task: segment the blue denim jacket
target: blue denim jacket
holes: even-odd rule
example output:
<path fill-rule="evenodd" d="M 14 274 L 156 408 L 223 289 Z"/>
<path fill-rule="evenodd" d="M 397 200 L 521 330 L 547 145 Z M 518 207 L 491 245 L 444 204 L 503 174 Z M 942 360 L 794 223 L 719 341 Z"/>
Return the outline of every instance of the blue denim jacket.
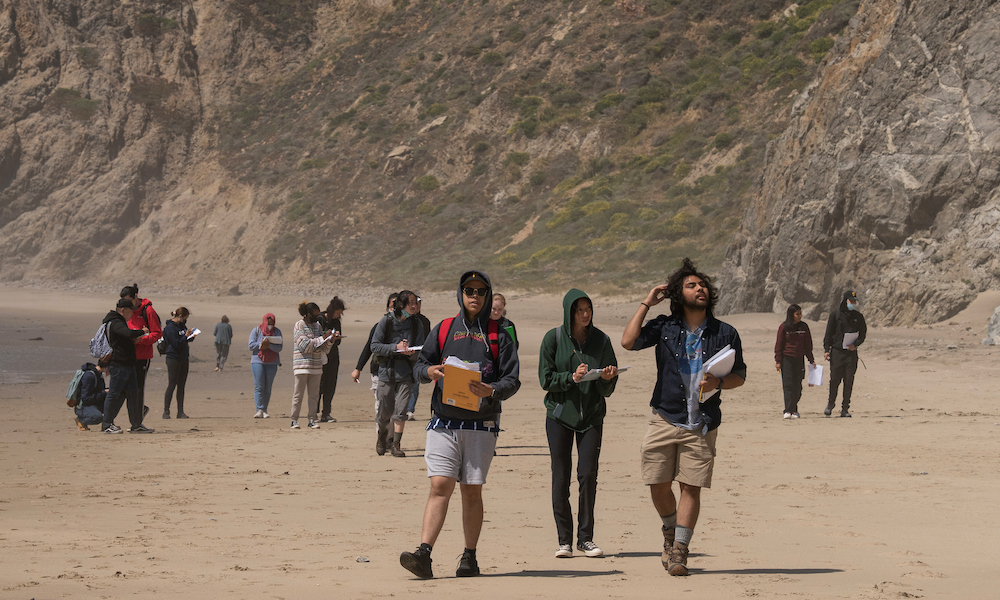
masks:
<path fill-rule="evenodd" d="M 680 317 L 661 315 L 645 323 L 631 350 L 639 350 L 656 345 L 657 379 L 649 405 L 673 423 L 689 425 L 685 386 L 678 364 L 679 356 L 684 352 L 685 336 L 685 325 Z M 702 340 L 702 357 L 705 362 L 728 344 L 736 350 L 736 358 L 732 372 L 746 379 L 746 370 L 740 338 L 735 328 L 709 315 Z M 713 395 L 701 403 L 702 418 L 710 431 L 721 425 L 721 390 L 716 390 Z"/>

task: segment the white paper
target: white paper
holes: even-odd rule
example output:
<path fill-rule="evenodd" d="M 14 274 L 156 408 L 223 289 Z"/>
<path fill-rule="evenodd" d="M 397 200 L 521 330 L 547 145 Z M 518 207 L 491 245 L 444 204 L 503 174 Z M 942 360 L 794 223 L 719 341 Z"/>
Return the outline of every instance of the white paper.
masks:
<path fill-rule="evenodd" d="M 192 330 L 192 334 L 186 338 L 190 341 L 194 339 L 194 337 L 201 333 L 201 329 L 196 328 Z"/>
<path fill-rule="evenodd" d="M 807 373 L 807 383 L 811 386 L 822 386 L 823 380 L 823 366 L 807 363 L 806 367 Z"/>
<path fill-rule="evenodd" d="M 267 340 L 272 344 L 282 344 L 282 336 L 263 336 L 261 341 Z"/>
<path fill-rule="evenodd" d="M 711 374 L 720 379 L 730 374 L 735 364 L 735 351 L 729 344 L 703 364 L 703 372 Z"/>
<path fill-rule="evenodd" d="M 423 346 L 424 345 L 419 345 L 421 346 L 408 346 L 409 350 L 418 352 L 422 350 Z M 395 352 L 399 352 L 398 350 Z"/>
<path fill-rule="evenodd" d="M 843 349 L 848 349 L 849 346 L 854 344 L 854 342 L 859 338 L 859 332 L 844 333 Z"/>
<path fill-rule="evenodd" d="M 592 369 L 580 379 L 580 382 L 597 380 L 601 377 L 602 369 Z M 631 366 L 626 366 L 622 367 L 618 367 L 618 372 L 620 373 L 628 370 Z"/>
<path fill-rule="evenodd" d="M 454 366 L 455 367 L 470 371 L 480 372 L 480 367 L 478 363 L 472 362 L 467 362 L 453 356 L 449 356 L 444 362 L 444 365 Z"/>

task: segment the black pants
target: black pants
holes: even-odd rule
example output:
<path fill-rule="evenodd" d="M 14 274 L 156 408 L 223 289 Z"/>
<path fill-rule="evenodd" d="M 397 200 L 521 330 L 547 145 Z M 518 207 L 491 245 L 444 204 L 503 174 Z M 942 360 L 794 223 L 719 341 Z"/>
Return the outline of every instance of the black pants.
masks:
<path fill-rule="evenodd" d="M 579 503 L 577 539 L 578 543 L 593 541 L 594 519 L 600 452 L 603 432 L 603 424 L 599 424 L 584 432 L 576 432 L 564 426 L 553 419 L 546 418 L 546 431 L 551 459 L 552 481 L 552 502 L 558 537 L 559 545 L 572 545 L 573 535 L 573 520 L 570 502 L 570 476 L 572 469 L 572 449 L 575 438 L 578 454 L 577 477 L 579 487 Z"/>
<path fill-rule="evenodd" d="M 831 353 L 830 378 L 830 390 L 828 404 L 831 407 L 835 406 L 839 387 L 842 380 L 844 384 L 842 410 L 848 410 L 851 399 L 854 379 L 858 364 L 858 356 L 856 352 L 833 349 Z"/>
<path fill-rule="evenodd" d="M 136 382 L 138 390 L 138 403 L 141 409 L 144 405 L 144 389 L 147 376 L 151 361 L 150 359 L 137 359 L 135 364 L 136 378 Z"/>
<path fill-rule="evenodd" d="M 182 415 L 184 405 L 185 387 L 189 369 L 189 361 L 187 358 L 181 359 L 173 359 L 167 356 L 166 361 L 168 376 L 168 385 L 164 397 L 164 412 L 169 412 L 172 398 L 176 387 L 177 405 L 177 413 Z"/>
<path fill-rule="evenodd" d="M 322 415 L 330 415 L 332 404 L 332 400 L 336 390 L 339 366 L 339 356 L 334 356 L 331 352 L 327 364 L 323 366 L 323 370 L 320 383 L 320 399 L 322 407 L 321 411 Z"/>
<path fill-rule="evenodd" d="M 802 394 L 802 384 L 805 374 L 805 366 L 804 357 L 795 358 L 788 356 L 782 356 L 782 361 L 781 376 L 784 395 L 784 413 L 798 413 L 798 404 Z"/>

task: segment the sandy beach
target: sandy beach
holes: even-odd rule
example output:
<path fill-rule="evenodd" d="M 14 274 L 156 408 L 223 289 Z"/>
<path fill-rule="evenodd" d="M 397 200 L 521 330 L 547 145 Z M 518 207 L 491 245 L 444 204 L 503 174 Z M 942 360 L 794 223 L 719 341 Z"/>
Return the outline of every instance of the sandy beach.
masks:
<path fill-rule="evenodd" d="M 557 543 L 550 501 L 550 471 L 536 361 L 542 335 L 562 321 L 561 297 L 507 293 L 509 314 L 521 336 L 521 391 L 503 405 L 503 431 L 484 492 L 486 520 L 478 551 L 485 581 L 453 577 L 463 545 L 458 491 L 433 554 L 436 580 L 418 581 L 398 564 L 399 552 L 416 547 L 428 487 L 422 455 L 430 395 L 426 387 L 402 441 L 406 459 L 374 454 L 373 399 L 367 380 L 355 384 L 348 376 L 383 306 L 348 301 L 333 422 L 317 430 L 289 430 L 292 379 L 290 348 L 275 383 L 270 420 L 255 420 L 247 336 L 266 311 L 278 315 L 278 327 L 290 334 L 300 297 L 149 296 L 162 319 L 181 304 L 192 310 L 189 324 L 206 332 L 193 345 L 184 421 L 160 419 L 166 376 L 163 358 L 155 357 L 145 390 L 152 436 L 78 431 L 64 397 L 73 371 L 89 358 L 86 344 L 117 297 L 0 287 L 0 363 L 0 475 L 0 598 L 358 598 L 480 596 L 484 584 L 510 598 L 647 598 L 680 593 L 692 598 L 994 598 L 999 581 L 1000 409 L 996 378 L 999 349 L 980 345 L 1000 292 L 986 293 L 964 313 L 938 325 L 887 329 L 871 323 L 857 377 L 851 419 L 823 417 L 827 387 L 804 390 L 799 421 L 782 420 L 781 386 L 772 358 L 775 332 L 783 314 L 725 315 L 741 334 L 749 370 L 745 386 L 725 393 L 713 487 L 702 494 L 702 513 L 691 547 L 691 578 L 671 578 L 660 565 L 660 523 L 639 476 L 639 451 L 655 374 L 653 351 L 626 352 L 616 343 L 640 299 L 595 299 L 594 323 L 615 341 L 619 365 L 632 365 L 608 403 L 597 501 L 595 538 L 607 557 L 555 559 Z M 216 374 L 211 331 L 223 313 L 228 315 L 236 333 L 227 369 Z M 434 324 L 458 311 L 454 295 L 424 295 L 424 311 Z M 808 322 L 818 347 L 826 323 Z M 332 295 L 310 299 L 324 306 Z"/>

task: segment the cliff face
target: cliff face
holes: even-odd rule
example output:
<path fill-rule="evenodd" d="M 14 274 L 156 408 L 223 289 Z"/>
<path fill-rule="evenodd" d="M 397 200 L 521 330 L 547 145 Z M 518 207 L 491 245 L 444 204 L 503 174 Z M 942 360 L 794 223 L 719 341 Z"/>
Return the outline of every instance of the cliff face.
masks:
<path fill-rule="evenodd" d="M 812 83 L 796 101 L 787 130 L 769 144 L 762 183 L 751 202 L 727 256 L 721 283 L 725 288 L 721 309 L 728 311 L 780 311 L 790 303 L 801 304 L 807 317 L 817 318 L 837 305 L 845 288 L 858 290 L 868 321 L 885 324 L 940 321 L 962 310 L 978 293 L 1000 283 L 1000 164 L 997 160 L 1000 137 L 1000 4 L 983 0 L 970 2 L 871 0 L 864 2 Z"/>

